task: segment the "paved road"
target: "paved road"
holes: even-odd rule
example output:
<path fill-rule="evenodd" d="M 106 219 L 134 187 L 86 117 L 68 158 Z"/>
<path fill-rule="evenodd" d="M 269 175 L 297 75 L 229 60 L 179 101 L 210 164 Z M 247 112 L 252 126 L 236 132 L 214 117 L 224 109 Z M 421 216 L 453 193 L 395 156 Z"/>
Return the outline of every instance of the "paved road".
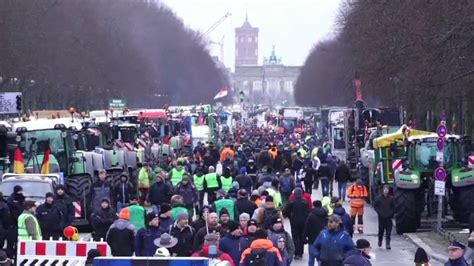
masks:
<path fill-rule="evenodd" d="M 377 229 L 378 231 L 377 215 L 370 205 L 366 205 L 364 217 L 364 234 L 362 235 L 355 233 L 354 236 L 354 242 L 360 238 L 365 238 L 372 244 L 372 252 L 376 255 L 371 259 L 372 265 L 403 266 L 413 266 L 414 254 L 416 250 L 416 246 L 402 236 L 396 234 L 394 229 L 392 232 L 391 250 L 386 250 L 384 247 L 380 248 L 377 247 Z M 307 260 L 308 256 L 307 252 L 307 248 L 305 245 L 305 252 L 303 260 L 293 261 L 292 265 L 298 266 L 307 265 Z M 317 190 L 313 190 L 312 196 L 313 200 L 322 198 L 321 192 Z M 443 264 L 432 260 L 431 263 L 432 266 L 442 266 Z M 285 224 L 286 229 L 291 227 L 287 218 Z M 347 212 L 350 209 L 347 203 L 343 204 Z"/>

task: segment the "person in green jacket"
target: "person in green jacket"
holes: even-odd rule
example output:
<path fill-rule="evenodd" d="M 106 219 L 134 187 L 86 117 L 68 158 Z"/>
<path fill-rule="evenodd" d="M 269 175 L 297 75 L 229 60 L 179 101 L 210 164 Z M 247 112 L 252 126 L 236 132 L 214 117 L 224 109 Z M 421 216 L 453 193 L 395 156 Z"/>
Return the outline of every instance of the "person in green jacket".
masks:
<path fill-rule="evenodd" d="M 207 194 L 208 202 L 209 206 L 213 204 L 216 198 L 216 196 L 215 192 L 220 189 L 222 188 L 221 180 L 218 176 L 213 166 L 209 166 L 208 170 L 208 174 L 205 175 L 204 180 L 204 190 Z"/>
<path fill-rule="evenodd" d="M 34 214 L 36 210 L 36 206 L 34 201 L 25 201 L 23 204 L 24 211 L 18 218 L 18 239 L 23 240 L 42 240 L 42 235 L 40 226 L 38 221 Z"/>
<path fill-rule="evenodd" d="M 186 172 L 186 171 L 184 168 L 183 162 L 182 161 L 178 161 L 176 167 L 175 167 L 170 171 L 168 176 L 173 188 L 176 187 L 177 184 L 182 181 L 182 178 Z"/>
<path fill-rule="evenodd" d="M 176 221 L 177 219 L 177 217 L 180 212 L 184 212 L 188 214 L 188 220 L 190 216 L 191 217 L 192 217 L 192 213 L 189 213 L 189 211 L 185 206 L 183 197 L 180 195 L 175 195 L 171 197 L 171 199 L 170 204 L 172 208 L 171 212 L 171 218 Z"/>
<path fill-rule="evenodd" d="M 233 178 L 231 175 L 231 171 L 229 167 L 226 167 L 223 172 L 222 176 L 220 176 L 220 180 L 222 185 L 222 189 L 227 193 L 232 187 Z"/>
<path fill-rule="evenodd" d="M 151 170 L 147 163 L 144 163 L 139 172 L 138 181 L 138 187 L 140 195 L 139 194 L 140 204 L 142 204 L 143 205 L 146 199 L 146 196 L 148 192 L 150 185 L 150 180 L 152 176 Z"/>
<path fill-rule="evenodd" d="M 332 215 L 334 210 L 334 209 L 331 203 L 331 199 L 327 196 L 326 196 L 322 198 L 322 207 L 326 209 L 328 211 L 328 215 Z"/>
<path fill-rule="evenodd" d="M 216 211 L 219 218 L 221 215 L 221 209 L 226 208 L 232 221 L 238 221 L 238 217 L 239 215 L 236 208 L 233 200 L 229 199 L 225 191 L 221 189 L 219 189 L 216 194 L 218 199 L 214 202 L 213 207 Z"/>
<path fill-rule="evenodd" d="M 130 223 L 134 225 L 134 227 L 138 230 L 144 227 L 145 227 L 145 218 L 146 212 L 144 208 L 142 206 L 138 205 L 138 198 L 135 196 L 131 196 L 130 201 L 130 203 L 128 207 L 130 214 Z"/>

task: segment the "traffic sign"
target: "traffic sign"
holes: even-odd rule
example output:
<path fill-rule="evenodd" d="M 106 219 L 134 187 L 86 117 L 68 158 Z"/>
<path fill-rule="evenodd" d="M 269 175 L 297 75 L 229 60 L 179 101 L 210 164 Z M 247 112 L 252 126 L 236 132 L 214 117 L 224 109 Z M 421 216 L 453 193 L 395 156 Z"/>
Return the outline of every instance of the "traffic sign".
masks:
<path fill-rule="evenodd" d="M 446 126 L 441 124 L 441 126 L 440 124 L 437 128 L 437 131 L 438 137 L 443 138 L 447 135 L 447 128 Z"/>
<path fill-rule="evenodd" d="M 442 196 L 446 195 L 445 194 L 445 182 L 443 181 L 435 180 L 435 184 L 434 191 L 435 195 Z"/>
<path fill-rule="evenodd" d="M 434 173 L 436 180 L 443 181 L 445 180 L 446 176 L 446 171 L 443 167 L 439 167 L 437 168 L 436 168 Z"/>
<path fill-rule="evenodd" d="M 115 111 L 121 111 L 125 108 L 126 104 L 126 100 L 122 99 L 110 99 L 109 102 L 109 109 L 111 109 Z"/>
<path fill-rule="evenodd" d="M 20 111 L 21 113 L 21 93 L 19 92 L 6 92 L 4 93 L 0 93 L 0 114 L 14 114 L 19 112 Z"/>
<path fill-rule="evenodd" d="M 439 151 L 442 151 L 443 150 L 445 145 L 445 141 L 443 137 L 439 137 L 437 140 L 437 147 Z"/>

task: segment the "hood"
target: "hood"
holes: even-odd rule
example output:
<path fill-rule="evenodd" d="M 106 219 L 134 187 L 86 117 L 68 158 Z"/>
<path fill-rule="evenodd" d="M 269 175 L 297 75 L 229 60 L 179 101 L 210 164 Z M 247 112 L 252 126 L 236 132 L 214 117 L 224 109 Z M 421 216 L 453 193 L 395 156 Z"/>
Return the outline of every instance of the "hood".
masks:
<path fill-rule="evenodd" d="M 341 207 L 337 208 L 335 208 L 333 212 L 333 213 L 338 215 L 340 216 L 344 216 L 342 215 L 346 214 L 346 212 L 345 208 Z"/>
<path fill-rule="evenodd" d="M 327 210 L 323 208 L 316 208 L 312 210 L 312 212 L 315 216 L 323 218 L 327 218 L 328 214 Z"/>
<path fill-rule="evenodd" d="M 322 198 L 322 206 L 325 207 L 330 206 L 331 202 L 331 199 L 328 197 L 326 196 Z"/>
<path fill-rule="evenodd" d="M 271 240 L 265 239 L 257 239 L 253 241 L 252 242 L 250 246 L 251 249 L 263 249 L 268 250 L 274 248 L 273 243 Z"/>
<path fill-rule="evenodd" d="M 134 229 L 132 224 L 128 221 L 123 219 L 119 219 L 115 221 L 111 227 L 112 228 L 116 228 L 120 230 L 130 229 L 132 230 Z"/>
<path fill-rule="evenodd" d="M 212 207 L 208 205 L 206 205 L 202 207 L 199 211 L 199 219 L 202 219 L 202 216 L 205 209 L 208 209 L 210 213 L 211 211 L 212 213 Z"/>
<path fill-rule="evenodd" d="M 242 174 L 246 174 L 247 170 L 246 167 L 241 167 L 239 171 L 241 175 Z"/>

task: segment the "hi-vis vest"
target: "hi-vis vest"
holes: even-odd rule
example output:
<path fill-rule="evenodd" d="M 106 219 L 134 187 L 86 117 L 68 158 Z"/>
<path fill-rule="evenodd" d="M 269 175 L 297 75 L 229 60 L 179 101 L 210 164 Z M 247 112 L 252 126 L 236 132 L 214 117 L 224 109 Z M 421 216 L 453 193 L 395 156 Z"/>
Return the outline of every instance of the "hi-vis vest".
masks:
<path fill-rule="evenodd" d="M 232 184 L 233 180 L 232 181 L 232 176 L 227 177 L 223 176 L 220 177 L 220 178 L 222 186 L 222 189 L 226 192 L 227 192 L 232 188 Z"/>
<path fill-rule="evenodd" d="M 41 230 L 39 223 L 35 216 L 31 214 L 27 213 L 23 213 L 19 216 L 18 221 L 18 238 L 21 240 L 29 240 L 30 238 L 26 228 L 26 219 L 29 218 L 35 219 L 34 220 L 37 234 L 31 238 L 34 240 L 40 240 L 42 239 Z"/>
<path fill-rule="evenodd" d="M 352 200 L 350 202 L 350 206 L 356 208 L 360 208 L 364 207 L 365 203 L 365 199 L 368 195 L 367 188 L 364 186 L 359 186 L 356 184 L 354 184 L 349 187 L 348 193 L 348 197 Z"/>
<path fill-rule="evenodd" d="M 194 175 L 193 177 L 193 181 L 195 185 L 197 190 L 200 191 L 202 191 L 204 188 L 204 180 L 205 176 L 204 175 L 200 176 Z"/>
<path fill-rule="evenodd" d="M 205 175 L 205 179 L 207 186 L 207 188 L 218 188 L 219 186 L 217 178 L 217 174 L 215 173 L 209 173 Z"/>
<path fill-rule="evenodd" d="M 179 171 L 175 168 L 173 168 L 171 172 L 171 180 L 172 186 L 175 187 L 178 183 L 182 181 L 182 178 L 185 173 L 185 170 L 183 169 L 180 171 Z"/>

